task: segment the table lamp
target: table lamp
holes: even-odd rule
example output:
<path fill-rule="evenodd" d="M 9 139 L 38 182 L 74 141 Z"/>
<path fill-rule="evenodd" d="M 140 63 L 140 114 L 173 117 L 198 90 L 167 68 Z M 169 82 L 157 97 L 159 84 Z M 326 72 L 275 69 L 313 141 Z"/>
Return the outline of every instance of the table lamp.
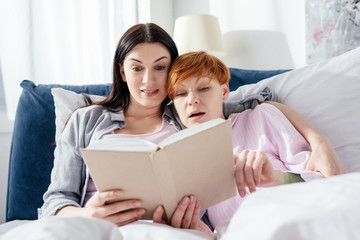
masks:
<path fill-rule="evenodd" d="M 223 35 L 226 50 L 228 54 L 222 59 L 228 67 L 243 68 L 243 69 L 262 70 L 285 69 L 294 69 L 294 63 L 286 37 L 284 34 L 278 31 L 258 30 L 240 30 L 238 31 L 234 31 L 228 32 Z"/>
<path fill-rule="evenodd" d="M 224 43 L 222 35 L 220 28 L 219 22 L 216 16 L 208 15 L 188 15 L 177 18 L 175 22 L 173 38 L 178 48 L 179 54 L 181 54 L 193 51 L 205 51 L 218 57 L 222 57 L 226 55 Z"/>

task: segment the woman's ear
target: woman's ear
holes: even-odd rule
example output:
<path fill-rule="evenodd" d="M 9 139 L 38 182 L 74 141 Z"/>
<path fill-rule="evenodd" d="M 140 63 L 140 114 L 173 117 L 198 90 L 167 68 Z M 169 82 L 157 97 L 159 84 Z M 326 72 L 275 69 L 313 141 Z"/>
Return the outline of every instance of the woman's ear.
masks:
<path fill-rule="evenodd" d="M 226 101 L 228 99 L 230 90 L 229 89 L 229 85 L 230 84 L 226 83 L 222 85 L 221 85 L 223 96 L 223 101 Z"/>
<path fill-rule="evenodd" d="M 123 81 L 126 82 L 126 77 L 124 72 L 124 68 L 121 64 L 120 62 L 119 64 L 120 74 L 122 78 Z"/>

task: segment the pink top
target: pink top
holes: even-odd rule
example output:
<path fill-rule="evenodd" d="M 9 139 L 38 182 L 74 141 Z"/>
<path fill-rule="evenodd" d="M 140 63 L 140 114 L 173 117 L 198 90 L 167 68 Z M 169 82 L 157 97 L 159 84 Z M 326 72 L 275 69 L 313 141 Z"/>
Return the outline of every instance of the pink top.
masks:
<path fill-rule="evenodd" d="M 126 138 L 139 138 L 150 141 L 151 142 L 157 144 L 167 137 L 171 135 L 177 131 L 170 125 L 170 124 L 163 120 L 161 128 L 157 131 L 152 133 L 146 134 L 133 135 L 131 134 L 116 134 L 113 132 L 109 134 L 103 136 L 102 139 Z M 84 203 L 86 206 L 86 204 L 91 197 L 97 192 L 95 185 L 90 175 L 89 179 Z"/>
<path fill-rule="evenodd" d="M 238 114 L 233 114 L 229 117 L 232 121 L 232 126 L 234 153 L 239 153 L 243 150 L 246 149 L 264 152 L 275 168 L 284 171 L 289 171 L 297 173 L 305 172 L 305 165 L 310 155 L 311 151 L 310 145 L 279 110 L 275 107 L 269 104 L 263 103 L 252 110 L 250 109 Z M 207 209 L 210 222 L 214 228 L 221 223 L 229 222 L 243 200 L 238 193 L 236 196 Z M 318 178 L 318 174 L 314 172 L 310 172 L 313 177 L 309 177 L 309 172 L 306 171 L 306 176 L 300 175 L 307 180 L 314 178 Z"/>

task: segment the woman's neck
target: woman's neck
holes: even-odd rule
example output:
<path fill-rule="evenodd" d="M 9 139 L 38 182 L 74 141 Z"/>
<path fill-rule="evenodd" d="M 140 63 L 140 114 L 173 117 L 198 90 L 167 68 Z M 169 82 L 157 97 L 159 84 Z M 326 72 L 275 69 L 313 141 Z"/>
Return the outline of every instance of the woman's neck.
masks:
<path fill-rule="evenodd" d="M 129 117 L 137 119 L 152 118 L 156 118 L 160 119 L 162 118 L 163 110 L 161 106 L 151 107 L 147 107 L 141 106 L 137 104 L 132 104 L 130 103 L 124 114 L 125 114 L 125 118 L 129 118 Z"/>
<path fill-rule="evenodd" d="M 152 133 L 160 129 L 162 125 L 162 117 L 163 111 L 161 106 L 156 107 L 152 108 L 147 107 L 147 108 L 133 105 L 135 104 L 130 104 L 128 108 L 124 113 L 125 117 L 126 125 L 123 129 L 116 130 L 115 133 L 132 134 L 145 134 Z"/>

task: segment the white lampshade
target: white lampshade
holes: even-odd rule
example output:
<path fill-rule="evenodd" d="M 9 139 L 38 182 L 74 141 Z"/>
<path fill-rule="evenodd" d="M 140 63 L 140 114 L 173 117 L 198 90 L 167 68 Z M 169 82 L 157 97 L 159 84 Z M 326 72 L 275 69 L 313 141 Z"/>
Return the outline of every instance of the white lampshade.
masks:
<path fill-rule="evenodd" d="M 290 69 L 294 68 L 294 63 L 286 37 L 283 33 L 277 31 L 259 30 L 241 30 L 224 33 L 224 38 L 225 46 L 228 54 L 222 59 L 227 66 L 231 67 L 247 69 L 260 70 L 286 69 Z"/>
<path fill-rule="evenodd" d="M 205 51 L 218 57 L 223 57 L 226 53 L 222 35 L 220 28 L 219 22 L 216 16 L 206 15 L 188 15 L 177 18 L 175 22 L 173 38 L 178 48 L 179 54 L 181 54 L 193 51 Z"/>

